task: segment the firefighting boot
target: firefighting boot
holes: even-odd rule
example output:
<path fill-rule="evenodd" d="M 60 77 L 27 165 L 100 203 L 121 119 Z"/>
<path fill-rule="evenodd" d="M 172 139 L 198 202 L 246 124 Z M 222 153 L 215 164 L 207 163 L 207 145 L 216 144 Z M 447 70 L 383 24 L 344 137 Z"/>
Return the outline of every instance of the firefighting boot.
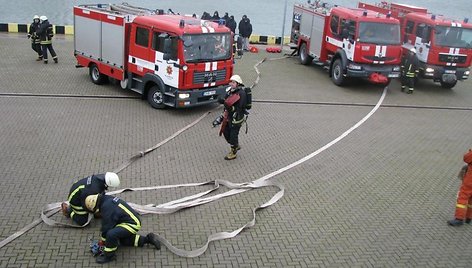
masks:
<path fill-rule="evenodd" d="M 239 145 L 236 146 L 236 151 L 237 151 L 241 150 L 241 146 Z"/>
<path fill-rule="evenodd" d="M 401 92 L 404 92 L 406 88 L 406 86 L 401 86 Z"/>
<path fill-rule="evenodd" d="M 409 88 L 408 92 L 406 93 L 408 94 L 412 94 L 414 90 L 412 89 L 414 88 Z"/>
<path fill-rule="evenodd" d="M 35 60 L 38 61 L 40 61 L 44 58 L 41 56 L 37 56 L 39 57 Z"/>
<path fill-rule="evenodd" d="M 456 219 L 448 221 L 448 223 L 447 221 L 448 225 L 453 226 L 462 226 L 464 223 L 464 221 L 460 219 L 457 219 L 456 217 Z"/>
<path fill-rule="evenodd" d="M 44 64 L 48 64 L 48 60 L 46 58 L 43 62 Z"/>
<path fill-rule="evenodd" d="M 150 233 L 146 235 L 147 240 L 146 242 L 147 244 L 151 244 L 155 246 L 156 250 L 160 250 L 161 248 L 161 244 L 157 237 L 154 233 Z"/>
<path fill-rule="evenodd" d="M 99 255 L 96 259 L 96 262 L 100 264 L 102 264 L 110 262 L 116 259 L 116 256 L 114 252 L 110 253 L 103 253 Z"/>
<path fill-rule="evenodd" d="M 236 148 L 238 147 L 231 147 L 231 148 L 230 152 L 226 155 L 224 159 L 227 160 L 232 160 L 236 158 L 237 157 L 236 152 L 237 154 L 237 150 Z"/>
<path fill-rule="evenodd" d="M 61 209 L 64 216 L 68 218 L 70 218 L 70 212 L 71 214 L 70 207 L 66 204 L 68 203 L 63 202 L 61 205 Z"/>
<path fill-rule="evenodd" d="M 58 63 L 58 58 L 56 57 L 53 58 L 54 62 L 54 63 Z"/>

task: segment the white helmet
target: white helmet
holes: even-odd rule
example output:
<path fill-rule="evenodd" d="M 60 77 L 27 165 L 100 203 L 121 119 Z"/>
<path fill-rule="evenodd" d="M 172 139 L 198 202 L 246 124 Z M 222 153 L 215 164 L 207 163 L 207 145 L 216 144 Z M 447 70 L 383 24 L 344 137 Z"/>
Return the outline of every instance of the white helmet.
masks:
<path fill-rule="evenodd" d="M 33 20 L 37 19 L 41 19 L 40 18 L 38 15 L 34 15 Z"/>
<path fill-rule="evenodd" d="M 44 21 L 49 19 L 45 16 L 43 14 L 40 18 L 41 21 Z"/>
<path fill-rule="evenodd" d="M 105 175 L 105 183 L 110 187 L 118 187 L 120 184 L 120 180 L 117 174 L 112 172 L 107 172 Z"/>
<path fill-rule="evenodd" d="M 415 54 L 416 54 L 416 50 L 413 46 L 411 49 L 410 47 L 410 51 Z"/>
<path fill-rule="evenodd" d="M 238 75 L 233 75 L 230 79 L 230 81 L 234 81 L 238 83 L 239 84 L 243 84 L 243 82 L 240 76 Z"/>
<path fill-rule="evenodd" d="M 86 197 L 85 202 L 86 209 L 92 212 L 95 212 L 96 208 L 96 206 L 99 194 L 94 194 L 96 195 L 90 195 Z"/>

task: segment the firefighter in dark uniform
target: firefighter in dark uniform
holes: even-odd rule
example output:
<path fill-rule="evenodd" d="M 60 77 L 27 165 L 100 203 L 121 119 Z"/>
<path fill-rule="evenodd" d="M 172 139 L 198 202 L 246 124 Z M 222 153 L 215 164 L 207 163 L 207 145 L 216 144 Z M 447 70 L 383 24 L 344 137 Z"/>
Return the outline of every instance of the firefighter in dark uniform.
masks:
<path fill-rule="evenodd" d="M 49 50 L 50 53 L 55 63 L 58 63 L 58 59 L 56 53 L 53 48 L 52 43 L 52 38 L 54 35 L 53 31 L 53 27 L 49 22 L 47 17 L 46 16 L 42 16 L 40 17 L 41 23 L 40 27 L 36 34 L 40 37 L 40 42 L 42 50 L 42 54 L 44 62 L 46 65 L 48 62 L 48 56 L 47 51 Z"/>
<path fill-rule="evenodd" d="M 84 208 L 85 198 L 90 195 L 97 194 L 103 194 L 108 187 L 117 187 L 120 185 L 120 181 L 118 175 L 112 172 L 108 172 L 103 174 L 92 175 L 88 177 L 82 179 L 74 183 L 71 188 L 69 193 L 68 200 L 69 204 L 64 202 L 61 206 L 63 214 L 67 217 L 70 218 L 79 225 L 83 225 L 87 222 L 88 218 L 88 211 Z"/>
<path fill-rule="evenodd" d="M 104 245 L 103 252 L 96 259 L 96 263 L 106 263 L 112 261 L 116 258 L 116 251 L 119 245 L 128 246 L 142 247 L 146 244 L 154 245 L 157 250 L 160 250 L 161 246 L 159 241 L 154 233 L 150 233 L 145 236 L 139 235 L 138 232 L 141 227 L 141 222 L 138 213 L 133 209 L 122 199 L 109 195 L 96 194 L 87 196 L 85 200 L 85 205 L 88 210 L 92 212 L 100 211 L 102 219 L 101 230 L 101 236 L 99 244 Z"/>
<path fill-rule="evenodd" d="M 31 42 L 32 48 L 38 55 L 38 57 L 35 61 L 41 61 L 43 56 L 42 57 L 42 52 L 40 43 L 40 39 L 38 35 L 37 34 L 38 29 L 39 31 L 40 23 L 40 17 L 36 14 L 33 18 L 33 22 L 30 26 L 29 31 L 27 37 L 31 38 Z"/>
<path fill-rule="evenodd" d="M 230 152 L 223 158 L 226 160 L 234 160 L 237 156 L 237 151 L 241 150 L 238 137 L 241 126 L 246 118 L 247 113 L 246 109 L 247 101 L 247 97 L 242 79 L 239 75 L 233 75 L 230 79 L 230 88 L 224 100 L 220 100 L 224 103 L 224 110 L 223 115 L 219 117 L 213 122 L 213 127 L 221 123 L 220 135 L 223 134 L 226 140 L 231 145 Z"/>
<path fill-rule="evenodd" d="M 414 90 L 415 79 L 417 75 L 419 70 L 418 69 L 419 63 L 418 59 L 416 55 L 416 50 L 415 48 L 411 48 L 408 53 L 408 54 L 404 59 L 401 66 L 402 70 L 401 85 L 401 91 L 404 92 L 405 90 L 408 85 L 408 89 L 407 94 L 412 94 Z"/>

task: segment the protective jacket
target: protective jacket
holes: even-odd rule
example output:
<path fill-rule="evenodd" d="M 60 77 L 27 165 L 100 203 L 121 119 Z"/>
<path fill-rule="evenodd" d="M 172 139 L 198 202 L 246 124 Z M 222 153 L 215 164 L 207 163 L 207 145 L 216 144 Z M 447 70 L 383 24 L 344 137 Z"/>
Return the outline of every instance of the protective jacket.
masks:
<path fill-rule="evenodd" d="M 30 26 L 29 30 L 28 35 L 31 39 L 31 42 L 39 44 L 40 42 L 40 38 L 37 34 L 38 31 L 40 27 L 40 23 L 35 23 L 33 22 Z"/>
<path fill-rule="evenodd" d="M 139 215 L 136 211 L 129 206 L 126 202 L 119 198 L 109 195 L 100 195 L 98 202 L 98 207 L 101 214 L 102 220 L 101 233 L 102 231 L 102 239 L 105 240 L 108 231 L 116 227 L 121 227 L 127 230 L 133 234 L 137 234 L 141 227 L 141 223 Z"/>
<path fill-rule="evenodd" d="M 462 180 L 462 183 L 458 195 L 456 206 L 455 218 L 461 220 L 468 219 L 472 219 L 472 152 L 470 149 L 469 152 L 465 154 L 463 158 L 464 162 L 468 165 L 467 170 Z"/>
<path fill-rule="evenodd" d="M 231 92 L 231 90 L 224 101 L 225 109 L 228 113 L 228 122 L 232 125 L 240 125 L 243 123 L 246 112 L 247 96 L 242 84 Z M 240 98 L 234 98 L 238 96 Z"/>
<path fill-rule="evenodd" d="M 87 215 L 88 213 L 85 208 L 85 198 L 89 195 L 99 194 L 103 194 L 107 188 L 105 181 L 105 174 L 97 174 L 82 179 L 73 184 L 70 190 L 68 200 L 72 209 L 71 218 L 74 218 L 74 214 L 81 215 Z"/>
<path fill-rule="evenodd" d="M 53 44 L 52 43 L 52 38 L 54 35 L 53 31 L 53 27 L 49 22 L 48 20 L 44 20 L 46 21 L 42 21 L 40 26 L 37 32 L 37 34 L 40 38 L 40 41 L 41 45 Z"/>
<path fill-rule="evenodd" d="M 418 72 L 419 62 L 417 57 L 416 54 L 412 53 L 409 53 L 407 57 L 405 57 L 405 58 L 402 65 L 402 71 L 403 76 L 410 78 L 415 78 Z"/>

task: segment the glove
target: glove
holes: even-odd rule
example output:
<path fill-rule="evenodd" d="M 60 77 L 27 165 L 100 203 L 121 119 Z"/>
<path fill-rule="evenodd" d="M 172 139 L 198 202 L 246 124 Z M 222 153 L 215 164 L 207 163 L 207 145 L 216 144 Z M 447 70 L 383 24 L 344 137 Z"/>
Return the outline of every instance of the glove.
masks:
<path fill-rule="evenodd" d="M 90 246 L 90 250 L 94 256 L 98 256 L 99 255 L 103 252 L 104 248 L 104 242 L 101 240 L 91 240 Z"/>
<path fill-rule="evenodd" d="M 216 126 L 221 124 L 223 120 L 223 115 L 219 115 L 212 123 L 213 127 L 217 127 Z"/>

